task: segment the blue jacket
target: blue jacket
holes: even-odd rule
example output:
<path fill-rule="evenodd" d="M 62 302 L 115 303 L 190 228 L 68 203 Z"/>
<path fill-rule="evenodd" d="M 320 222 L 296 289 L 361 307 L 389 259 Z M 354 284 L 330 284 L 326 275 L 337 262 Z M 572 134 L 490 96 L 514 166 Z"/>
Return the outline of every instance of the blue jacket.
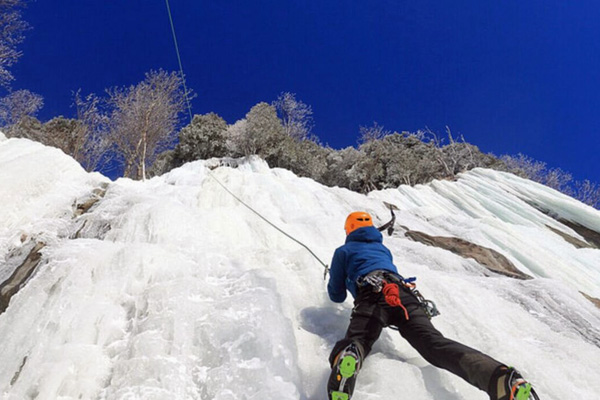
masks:
<path fill-rule="evenodd" d="M 388 270 L 397 273 L 397 269 L 393 263 L 393 258 L 391 253 L 388 248 L 383 245 L 383 238 L 381 233 L 374 227 L 363 227 L 352 232 L 347 236 L 345 244 L 335 250 L 332 261 L 330 271 L 330 278 L 327 288 L 330 299 L 335 302 L 342 303 L 346 298 L 346 290 L 350 291 L 352 295 L 356 298 L 357 292 L 356 280 L 372 271 L 380 269 Z"/>

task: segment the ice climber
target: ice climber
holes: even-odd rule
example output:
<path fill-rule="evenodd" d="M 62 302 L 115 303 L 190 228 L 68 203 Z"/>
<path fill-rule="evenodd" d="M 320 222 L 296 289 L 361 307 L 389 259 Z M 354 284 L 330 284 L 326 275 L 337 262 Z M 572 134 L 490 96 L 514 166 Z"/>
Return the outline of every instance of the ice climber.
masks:
<path fill-rule="evenodd" d="M 345 337 L 336 343 L 329 358 L 332 371 L 328 381 L 328 400 L 349 400 L 352 395 L 358 371 L 384 327 L 391 326 L 397 328 L 402 336 L 432 365 L 448 370 L 489 394 L 491 400 L 533 400 L 538 399 L 530 384 L 514 369 L 478 351 L 443 336 L 432 324 L 422 302 L 398 273 L 393 261 L 391 252 L 382 243 L 382 235 L 373 224 L 371 216 L 365 212 L 352 212 L 345 221 L 346 243 L 337 249 L 333 256 L 327 290 L 331 300 L 340 304 L 346 299 L 346 290 L 350 291 L 355 300 L 350 322 Z"/>

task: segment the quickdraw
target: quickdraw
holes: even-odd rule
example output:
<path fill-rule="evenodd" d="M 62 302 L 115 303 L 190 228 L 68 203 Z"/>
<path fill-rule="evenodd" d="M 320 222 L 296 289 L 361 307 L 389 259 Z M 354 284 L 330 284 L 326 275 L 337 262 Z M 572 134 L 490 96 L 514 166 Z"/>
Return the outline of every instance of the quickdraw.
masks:
<path fill-rule="evenodd" d="M 436 316 L 441 315 L 435 303 L 431 300 L 425 299 L 417 289 L 416 289 L 411 289 L 412 293 L 416 297 L 428 318 L 431 319 Z"/>

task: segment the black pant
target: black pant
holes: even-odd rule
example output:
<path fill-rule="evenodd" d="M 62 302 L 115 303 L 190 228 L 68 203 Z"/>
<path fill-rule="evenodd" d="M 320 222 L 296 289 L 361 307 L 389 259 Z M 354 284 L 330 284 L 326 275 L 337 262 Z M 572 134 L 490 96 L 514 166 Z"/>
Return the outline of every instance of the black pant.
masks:
<path fill-rule="evenodd" d="M 363 358 L 369 354 L 373 345 L 380 335 L 383 328 L 390 325 L 398 328 L 401 335 L 431 364 L 437 367 L 445 369 L 461 377 L 471 384 L 491 394 L 494 390 L 490 383 L 494 379 L 494 386 L 500 368 L 503 364 L 480 352 L 464 345 L 444 337 L 431 323 L 415 296 L 407 289 L 401 286 L 400 293 L 400 299 L 410 315 L 407 321 L 404 311 L 399 307 L 393 307 L 387 304 L 381 292 L 375 293 L 370 286 L 359 287 L 359 293 L 356 299 L 349 326 L 345 338 L 336 343 L 330 357 L 330 363 L 332 367 L 335 356 L 349 344 L 353 342 L 358 343 L 363 351 Z"/>

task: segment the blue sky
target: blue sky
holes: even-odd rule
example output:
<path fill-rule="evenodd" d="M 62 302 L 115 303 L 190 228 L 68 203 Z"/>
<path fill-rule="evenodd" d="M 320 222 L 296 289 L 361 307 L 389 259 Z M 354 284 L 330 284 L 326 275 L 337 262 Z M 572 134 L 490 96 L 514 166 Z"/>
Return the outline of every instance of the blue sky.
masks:
<path fill-rule="evenodd" d="M 515 0 L 494 1 L 462 0 L 452 2 L 383 0 L 327 1 L 226 1 L 170 0 L 188 86 L 196 92 L 193 113 L 216 112 L 231 123 L 243 117 L 256 102 L 274 100 L 281 91 L 290 91 L 313 108 L 317 136 L 336 149 L 356 144 L 359 126 L 377 122 L 391 130 L 412 130 L 428 127 L 442 134 L 446 126 L 486 152 L 498 155 L 522 153 L 572 173 L 576 179 L 600 182 L 600 168 L 596 167 L 600 150 L 600 8 L 595 1 Z M 57 115 L 72 116 L 71 90 L 102 94 L 105 88 L 138 83 L 150 69 L 178 70 L 165 3 L 161 0 L 94 1 L 90 0 L 37 1 L 30 3 L 23 17 L 33 26 L 22 48 L 24 55 L 13 70 L 16 78 L 14 89 L 26 88 L 44 96 L 46 105 L 40 116 L 43 121 Z"/>

